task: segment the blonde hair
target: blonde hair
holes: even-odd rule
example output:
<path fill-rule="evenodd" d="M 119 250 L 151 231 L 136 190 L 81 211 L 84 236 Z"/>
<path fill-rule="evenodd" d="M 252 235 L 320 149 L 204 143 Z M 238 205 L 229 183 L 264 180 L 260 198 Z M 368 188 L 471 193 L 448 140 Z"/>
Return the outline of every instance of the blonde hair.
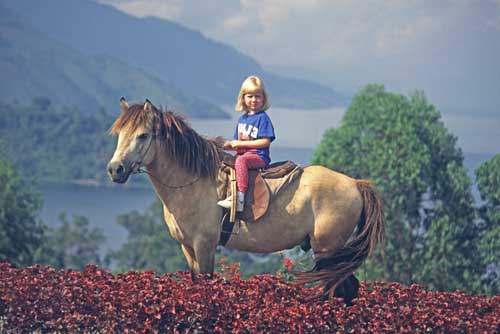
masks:
<path fill-rule="evenodd" d="M 238 112 L 248 112 L 247 107 L 244 102 L 244 95 L 254 93 L 258 91 L 262 92 L 263 98 L 263 103 L 262 110 L 267 110 L 269 107 L 269 99 L 263 81 L 259 77 L 255 76 L 248 76 L 243 82 L 238 96 L 236 105 L 235 110 Z"/>

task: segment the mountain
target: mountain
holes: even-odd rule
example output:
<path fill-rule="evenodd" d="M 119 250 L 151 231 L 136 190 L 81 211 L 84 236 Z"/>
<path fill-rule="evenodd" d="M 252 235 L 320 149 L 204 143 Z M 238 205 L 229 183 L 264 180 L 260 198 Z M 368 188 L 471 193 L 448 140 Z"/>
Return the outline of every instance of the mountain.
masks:
<path fill-rule="evenodd" d="M 137 18 L 126 14 L 110 6 L 96 3 L 90 0 L 0 0 L 5 5 L 21 13 L 38 29 L 58 40 L 88 55 L 108 55 L 134 65 L 165 80 L 167 78 L 185 93 L 203 98 L 216 104 L 234 104 L 241 83 L 246 76 L 254 74 L 262 76 L 270 93 L 272 105 L 303 108 L 326 107 L 336 105 L 345 105 L 346 100 L 332 89 L 309 81 L 287 78 L 272 73 L 266 70 L 254 60 L 232 47 L 207 38 L 199 32 L 191 30 L 170 21 L 153 17 Z"/>
<path fill-rule="evenodd" d="M 188 114 L 193 117 L 210 117 L 214 118 L 227 117 L 227 115 L 220 107 L 197 98 L 188 97 L 172 84 L 156 77 L 135 66 L 131 66 L 119 59 L 111 56 L 89 56 L 54 39 L 26 24 L 15 12 L 0 5 L 0 72 L 2 76 L 0 83 L 0 99 L 6 101 L 17 100 L 28 103 L 35 97 L 47 97 L 56 105 L 66 105 L 77 106 L 83 113 L 94 113 L 103 106 L 107 111 L 118 110 L 118 100 L 122 95 L 132 100 L 148 98 L 155 102 Z"/>

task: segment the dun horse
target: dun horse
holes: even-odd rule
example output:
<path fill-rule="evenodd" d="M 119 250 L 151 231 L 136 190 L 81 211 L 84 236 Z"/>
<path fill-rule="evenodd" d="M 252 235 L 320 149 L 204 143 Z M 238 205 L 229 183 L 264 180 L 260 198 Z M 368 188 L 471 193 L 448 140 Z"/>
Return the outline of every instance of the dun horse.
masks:
<path fill-rule="evenodd" d="M 357 294 L 359 284 L 353 273 L 374 250 L 376 246 L 383 238 L 384 224 L 381 202 L 372 184 L 365 180 L 356 180 L 321 166 L 310 166 L 305 168 L 301 176 L 281 191 L 269 206 L 265 215 L 254 223 L 242 223 L 238 234 L 233 234 L 225 247 L 246 251 L 266 253 L 289 249 L 302 243 L 308 244 L 314 253 L 315 265 L 312 270 L 299 275 L 299 280 L 306 282 L 322 281 L 324 297 L 339 296 L 350 302 Z M 120 103 L 121 113 L 110 129 L 110 133 L 118 136 L 117 146 L 113 156 L 107 167 L 109 175 L 114 182 L 125 183 L 130 174 L 144 166 L 163 205 L 165 222 L 171 234 L 180 244 L 190 269 L 194 273 L 212 273 L 214 269 L 214 257 L 220 237 L 222 210 L 217 204 L 216 179 L 223 153 L 223 138 L 206 138 L 199 135 L 179 116 L 171 112 L 159 110 L 148 101 L 130 106 L 122 97 Z"/>

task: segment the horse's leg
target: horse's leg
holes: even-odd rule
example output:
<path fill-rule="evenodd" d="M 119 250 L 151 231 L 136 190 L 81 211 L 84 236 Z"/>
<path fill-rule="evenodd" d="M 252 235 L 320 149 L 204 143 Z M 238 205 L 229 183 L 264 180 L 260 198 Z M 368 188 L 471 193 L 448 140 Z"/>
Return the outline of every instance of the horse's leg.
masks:
<path fill-rule="evenodd" d="M 195 263 L 196 263 L 194 250 L 192 248 L 185 245 L 181 244 L 181 248 L 183 252 L 187 262 L 191 275 L 192 280 L 194 281 L 196 280 Z"/>
<path fill-rule="evenodd" d="M 211 242 L 207 240 L 201 240 L 194 243 L 195 265 L 195 272 L 202 274 L 207 274 L 210 276 L 213 274 L 215 261 L 215 254 L 217 243 L 215 242 Z"/>
<path fill-rule="evenodd" d="M 375 246 L 383 240 L 384 228 L 384 214 L 381 200 L 374 187 L 369 181 L 357 180 L 356 185 L 358 193 L 345 203 L 352 203 L 350 210 L 344 211 L 342 215 L 337 212 L 329 212 L 325 210 L 316 216 L 314 233 L 310 235 L 312 248 L 316 257 L 314 269 L 300 275 L 299 281 L 303 283 L 310 283 L 315 281 L 322 280 L 325 288 L 324 293 L 330 295 L 332 291 L 345 281 L 347 282 L 336 292 L 345 295 L 346 302 L 350 302 L 357 293 L 359 285 L 353 274 L 361 265 L 366 258 L 373 253 Z M 326 196 L 315 198 L 317 203 L 312 203 L 316 208 L 329 208 L 323 201 L 330 200 Z M 357 223 L 357 228 L 354 236 L 349 238 Z"/>
<path fill-rule="evenodd" d="M 352 261 L 349 255 L 342 251 L 340 253 L 337 251 L 342 250 L 354 229 L 353 224 L 347 223 L 350 220 L 355 221 L 359 217 L 354 216 L 347 219 L 325 210 L 325 211 L 317 215 L 315 224 L 317 230 L 314 234 L 310 234 L 310 244 L 314 254 L 315 264 L 313 271 L 319 274 L 320 278 L 323 282 L 325 296 L 330 298 L 334 296 L 334 288 L 352 274 L 353 270 L 349 268 L 342 268 Z M 332 221 L 336 221 L 335 225 Z"/>
<path fill-rule="evenodd" d="M 337 272 L 332 271 L 333 268 L 337 268 L 349 262 L 349 252 L 346 252 L 341 249 L 332 258 L 326 251 L 316 253 L 320 254 L 317 259 L 313 270 L 317 273 L 324 272 L 321 279 L 323 282 L 323 298 L 326 300 L 335 297 L 343 298 L 345 303 L 350 307 L 352 304 L 352 300 L 358 297 L 359 282 L 355 277 L 351 268 L 341 269 Z M 325 273 L 329 273 L 325 277 Z"/>
<path fill-rule="evenodd" d="M 343 298 L 345 303 L 349 306 L 353 305 L 352 304 L 352 300 L 358 297 L 359 283 L 358 279 L 352 274 L 343 281 L 337 285 L 334 292 L 334 296 Z"/>
<path fill-rule="evenodd" d="M 322 300 L 326 300 L 331 299 L 334 297 L 343 298 L 347 306 L 352 306 L 352 300 L 358 297 L 359 286 L 359 282 L 353 273 L 344 280 L 337 285 L 335 289 L 332 289 L 334 285 L 334 281 L 324 280 L 323 294 L 321 296 Z"/>
<path fill-rule="evenodd" d="M 194 274 L 212 274 L 214 269 L 215 255 L 215 248 L 211 249 L 212 248 L 203 243 L 196 243 L 194 248 L 181 244 L 181 248 L 184 254 L 190 270 Z"/>

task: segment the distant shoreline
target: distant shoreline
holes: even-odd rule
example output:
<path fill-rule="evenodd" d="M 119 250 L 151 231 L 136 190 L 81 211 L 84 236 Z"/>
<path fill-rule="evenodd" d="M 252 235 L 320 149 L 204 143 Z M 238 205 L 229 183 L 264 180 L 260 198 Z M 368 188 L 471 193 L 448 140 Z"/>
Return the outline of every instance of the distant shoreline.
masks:
<path fill-rule="evenodd" d="M 60 187 L 71 186 L 101 188 L 115 188 L 138 189 L 149 189 L 151 186 L 149 181 L 140 182 L 136 181 L 129 181 L 124 184 L 115 184 L 110 181 L 106 181 L 98 179 L 74 179 L 70 180 L 50 181 L 38 181 L 38 188 L 49 187 L 53 186 Z"/>

